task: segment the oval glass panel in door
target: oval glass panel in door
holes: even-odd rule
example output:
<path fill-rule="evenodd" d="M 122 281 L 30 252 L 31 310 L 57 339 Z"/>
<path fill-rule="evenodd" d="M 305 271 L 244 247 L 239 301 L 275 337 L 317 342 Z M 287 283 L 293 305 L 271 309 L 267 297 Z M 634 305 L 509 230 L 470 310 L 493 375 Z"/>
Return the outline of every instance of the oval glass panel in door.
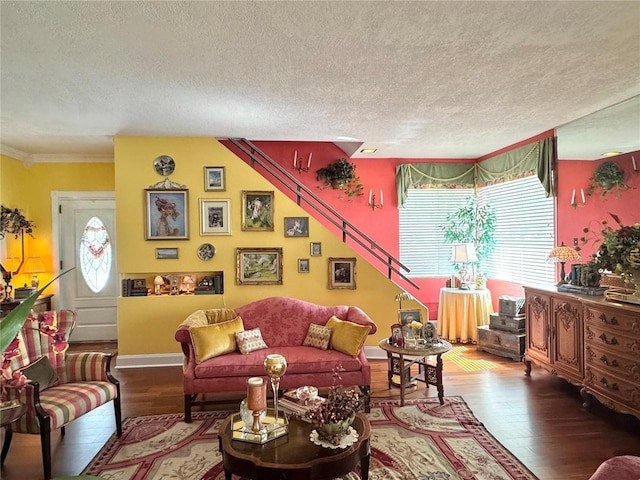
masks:
<path fill-rule="evenodd" d="M 109 234 L 103 222 L 94 215 L 87 223 L 80 240 L 79 255 L 80 264 L 82 275 L 87 285 L 94 293 L 98 293 L 104 288 L 108 281 L 112 260 L 112 254 Z"/>

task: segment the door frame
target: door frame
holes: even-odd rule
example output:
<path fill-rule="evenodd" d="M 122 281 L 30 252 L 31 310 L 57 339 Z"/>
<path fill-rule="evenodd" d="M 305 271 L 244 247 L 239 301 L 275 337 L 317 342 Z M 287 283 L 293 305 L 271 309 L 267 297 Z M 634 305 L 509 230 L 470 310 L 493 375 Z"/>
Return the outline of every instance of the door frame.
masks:
<path fill-rule="evenodd" d="M 106 199 L 115 201 L 115 191 L 59 191 L 51 190 L 51 200 L 52 236 L 51 240 L 52 244 L 52 251 L 53 269 L 54 277 L 61 273 L 60 262 L 60 216 L 59 214 L 61 203 L 68 200 L 77 200 Z M 59 296 L 60 292 L 59 282 L 54 282 L 53 287 L 54 295 Z M 116 275 L 120 275 L 116 267 Z"/>

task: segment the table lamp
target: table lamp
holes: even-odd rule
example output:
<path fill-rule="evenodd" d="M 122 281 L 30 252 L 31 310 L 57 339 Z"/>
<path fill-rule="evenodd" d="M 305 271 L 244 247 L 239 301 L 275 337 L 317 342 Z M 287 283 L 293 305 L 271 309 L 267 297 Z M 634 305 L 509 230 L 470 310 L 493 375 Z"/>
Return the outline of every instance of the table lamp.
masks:
<path fill-rule="evenodd" d="M 163 277 L 159 275 L 156 275 L 154 279 L 154 291 L 155 295 L 161 295 L 161 290 L 165 283 Z"/>
<path fill-rule="evenodd" d="M 466 266 L 467 263 L 473 263 L 478 261 L 474 245 L 473 243 L 454 244 L 453 247 L 451 261 L 457 264 L 461 264 L 459 272 L 460 285 L 460 289 L 468 290 L 470 278 Z"/>
<path fill-rule="evenodd" d="M 564 243 L 561 243 L 561 246 L 556 247 L 548 254 L 547 260 L 555 262 L 559 262 L 561 266 L 560 279 L 558 283 L 556 284 L 557 286 L 568 283 L 565 278 L 566 278 L 565 267 L 565 263 L 569 261 L 577 261 L 581 260 L 581 258 L 577 251 L 570 247 L 564 245 Z"/>
<path fill-rule="evenodd" d="M 13 288 L 11 285 L 11 281 L 12 277 L 19 269 L 22 264 L 23 263 L 14 257 L 9 257 L 5 260 L 4 264 L 0 265 L 2 272 L 3 279 L 5 283 L 5 297 L 3 301 L 8 302 L 13 301 L 13 297 L 12 292 Z"/>
<path fill-rule="evenodd" d="M 192 275 L 185 275 L 183 278 L 183 284 L 185 285 L 186 289 L 186 294 L 191 294 L 192 288 L 192 287 L 195 283 L 195 281 Z"/>
<path fill-rule="evenodd" d="M 28 257 L 25 263 L 24 273 L 32 274 L 31 287 L 37 289 L 39 286 L 39 280 L 37 274 L 45 272 L 44 266 L 40 258 L 41 257 Z"/>

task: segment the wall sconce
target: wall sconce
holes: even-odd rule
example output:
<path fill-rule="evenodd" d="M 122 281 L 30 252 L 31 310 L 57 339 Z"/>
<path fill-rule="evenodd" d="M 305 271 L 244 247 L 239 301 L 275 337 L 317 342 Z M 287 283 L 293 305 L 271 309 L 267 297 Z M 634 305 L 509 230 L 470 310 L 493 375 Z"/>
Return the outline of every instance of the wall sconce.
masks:
<path fill-rule="evenodd" d="M 566 279 L 565 267 L 565 263 L 569 261 L 572 262 L 581 260 L 581 258 L 577 251 L 570 247 L 566 246 L 562 242 L 561 246 L 556 247 L 548 254 L 547 260 L 555 262 L 559 262 L 561 266 L 560 279 L 556 286 L 562 285 L 567 283 Z"/>
<path fill-rule="evenodd" d="M 582 202 L 583 203 L 576 203 L 576 189 L 573 189 L 572 194 L 571 203 L 571 207 L 576 208 L 580 206 L 585 206 L 586 204 L 584 189 L 581 188 L 580 191 Z"/>
<path fill-rule="evenodd" d="M 294 153 L 293 164 L 293 169 L 298 171 L 298 173 L 305 172 L 309 170 L 311 165 L 312 153 L 310 153 L 305 166 L 302 158 L 298 158 L 297 151 L 297 149 Z"/>
<path fill-rule="evenodd" d="M 473 263 L 478 261 L 478 259 L 475 251 L 475 247 L 473 243 L 465 243 L 461 244 L 457 244 L 453 245 L 451 261 L 454 263 L 461 265 L 458 275 L 459 275 L 460 283 L 459 289 L 468 290 L 470 279 L 466 266 L 467 263 Z"/>
<path fill-rule="evenodd" d="M 28 274 L 32 274 L 31 287 L 37 289 L 39 286 L 39 280 L 37 274 L 45 272 L 44 266 L 40 258 L 41 257 L 29 257 L 25 263 L 25 267 L 24 272 Z"/>
<path fill-rule="evenodd" d="M 631 157 L 632 163 L 633 171 L 637 173 L 639 172 L 638 168 L 637 167 L 636 161 L 634 156 Z"/>
<path fill-rule="evenodd" d="M 11 284 L 12 277 L 19 269 L 23 262 L 14 257 L 9 257 L 5 260 L 4 264 L 0 264 L 0 269 L 2 273 L 3 280 L 5 283 L 5 295 L 4 302 L 13 302 L 13 293 L 12 295 L 13 288 Z"/>
<path fill-rule="evenodd" d="M 380 192 L 380 195 L 379 204 L 376 204 L 376 196 L 373 192 L 371 188 L 370 190 L 369 198 L 368 203 L 368 205 L 375 211 L 376 208 L 383 208 L 383 192 L 381 188 Z"/>

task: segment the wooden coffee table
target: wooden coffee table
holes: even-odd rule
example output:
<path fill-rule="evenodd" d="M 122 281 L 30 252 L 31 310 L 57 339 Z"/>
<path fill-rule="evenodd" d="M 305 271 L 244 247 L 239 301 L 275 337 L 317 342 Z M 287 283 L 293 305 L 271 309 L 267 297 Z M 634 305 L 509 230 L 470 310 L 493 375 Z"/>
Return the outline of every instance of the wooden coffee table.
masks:
<path fill-rule="evenodd" d="M 315 445 L 309 438 L 315 426 L 304 421 L 296 419 L 290 419 L 288 434 L 261 445 L 232 439 L 232 415 L 224 421 L 219 430 L 219 449 L 222 454 L 225 478 L 231 480 L 233 474 L 257 480 L 311 480 L 333 479 L 351 472 L 360 464 L 362 480 L 368 480 L 370 456 L 370 423 L 363 414 L 357 414 L 352 426 L 359 434 L 358 440 L 347 449 L 332 449 Z"/>

